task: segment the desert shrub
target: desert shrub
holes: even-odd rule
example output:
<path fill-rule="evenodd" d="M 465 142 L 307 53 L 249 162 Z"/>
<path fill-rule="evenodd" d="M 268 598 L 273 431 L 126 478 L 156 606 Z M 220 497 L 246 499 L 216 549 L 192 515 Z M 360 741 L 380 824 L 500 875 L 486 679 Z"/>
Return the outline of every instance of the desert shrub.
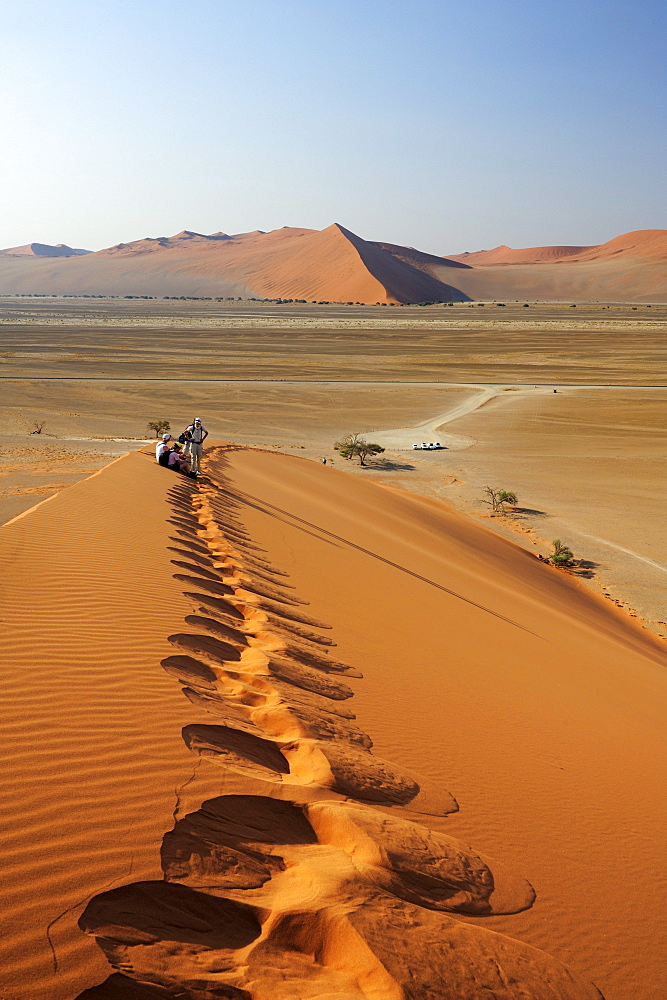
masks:
<path fill-rule="evenodd" d="M 515 506 L 518 500 L 517 494 L 512 491 L 497 489 L 493 489 L 488 486 L 484 488 L 488 498 L 481 501 L 492 507 L 493 513 L 506 513 L 506 506 Z"/>
<path fill-rule="evenodd" d="M 148 433 L 156 437 L 160 437 L 166 432 L 170 431 L 170 421 L 162 419 L 160 420 L 149 421 L 147 427 Z"/>
<path fill-rule="evenodd" d="M 573 554 L 569 547 L 563 543 L 560 539 L 555 539 L 552 543 L 552 551 L 546 559 L 555 566 L 566 566 L 573 562 Z"/>
<path fill-rule="evenodd" d="M 359 458 L 359 462 L 360 466 L 365 466 L 365 459 L 369 456 L 373 456 L 384 452 L 384 448 L 378 444 L 366 441 L 359 433 L 348 434 L 342 441 L 335 442 L 334 449 L 339 451 L 341 456 L 346 459 Z"/>

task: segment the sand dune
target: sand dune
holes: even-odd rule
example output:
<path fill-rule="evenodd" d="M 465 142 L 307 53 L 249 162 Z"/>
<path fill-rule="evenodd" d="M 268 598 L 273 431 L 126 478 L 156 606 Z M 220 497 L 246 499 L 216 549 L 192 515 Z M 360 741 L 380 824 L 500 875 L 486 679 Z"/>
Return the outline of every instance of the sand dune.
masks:
<path fill-rule="evenodd" d="M 66 257 L 87 255 L 92 252 L 84 249 L 74 249 L 63 244 L 52 245 L 48 245 L 40 243 L 31 243 L 21 246 L 0 250 L 0 256 L 23 257 Z"/>
<path fill-rule="evenodd" d="M 609 985 L 608 1000 L 646 1000 L 664 995 L 664 880 L 656 875 L 655 833 L 663 818 L 665 657 L 657 643 L 554 569 L 436 503 L 376 487 L 318 464 L 274 454 L 220 447 L 208 449 L 205 477 L 195 484 L 157 467 L 151 454 L 133 453 L 1 528 L 3 543 L 5 801 L 0 881 L 5 928 L 0 990 L 18 1000 L 123 1000 L 172 996 L 295 1000 L 328 996 L 380 1000 L 435 998 L 593 1000 Z M 637 898 L 651 899 L 652 921 L 628 928 L 623 908 Z M 513 850 L 516 811 L 533 850 Z M 556 781 L 549 757 L 557 745 L 564 767 Z M 632 833 L 624 809 L 610 807 L 633 802 Z M 623 874 L 632 837 L 632 873 Z"/>
<path fill-rule="evenodd" d="M 552 246 L 517 249 L 511 248 L 505 245 L 501 245 L 493 249 L 454 255 L 450 259 L 472 267 L 480 267 L 498 265 L 526 264 L 551 262 L 578 255 L 592 248 L 577 246 Z"/>
<path fill-rule="evenodd" d="M 394 304 L 528 298 L 533 300 L 618 301 L 663 301 L 667 299 L 667 230 L 649 230 L 630 233 L 597 247 L 540 247 L 517 251 L 503 245 L 489 251 L 441 257 L 388 243 L 367 241 L 336 223 L 321 231 L 286 227 L 266 233 L 261 231 L 232 235 L 221 232 L 207 235 L 185 230 L 171 237 L 150 238 L 118 244 L 92 254 L 63 247 L 35 249 L 39 244 L 0 252 L 0 294 L 188 296 L 283 298 L 311 301 Z"/>
<path fill-rule="evenodd" d="M 613 259 L 620 255 L 626 258 L 638 258 L 654 262 L 667 260 L 667 230 L 639 230 L 622 235 L 600 245 L 583 247 L 579 246 L 549 246 L 519 249 L 514 249 L 504 245 L 488 250 L 452 255 L 449 259 L 460 262 L 472 267 L 482 267 L 517 264 L 534 264 L 561 261 L 601 261 Z"/>
<path fill-rule="evenodd" d="M 619 255 L 626 257 L 646 259 L 654 262 L 661 261 L 667 261 L 667 230 L 640 230 L 627 233 L 598 246 L 585 248 L 576 256 L 575 260 L 599 260 L 615 258 Z"/>

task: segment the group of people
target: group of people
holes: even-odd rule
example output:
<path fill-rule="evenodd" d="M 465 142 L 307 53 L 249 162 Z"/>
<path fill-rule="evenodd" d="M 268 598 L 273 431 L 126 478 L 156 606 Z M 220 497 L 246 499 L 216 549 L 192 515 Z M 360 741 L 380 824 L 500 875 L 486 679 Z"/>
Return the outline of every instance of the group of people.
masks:
<path fill-rule="evenodd" d="M 194 478 L 200 473 L 201 461 L 203 453 L 203 443 L 208 435 L 208 431 L 204 427 L 200 418 L 196 419 L 185 429 L 176 442 L 170 433 L 164 433 L 161 440 L 156 447 L 156 459 L 159 464 Z"/>

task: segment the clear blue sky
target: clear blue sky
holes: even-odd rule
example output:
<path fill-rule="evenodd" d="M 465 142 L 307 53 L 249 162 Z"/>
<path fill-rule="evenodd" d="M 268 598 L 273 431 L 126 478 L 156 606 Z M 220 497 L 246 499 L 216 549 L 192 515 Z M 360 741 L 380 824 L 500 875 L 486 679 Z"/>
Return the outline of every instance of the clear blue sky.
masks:
<path fill-rule="evenodd" d="M 336 220 L 367 239 L 383 239 L 443 254 L 507 244 L 597 243 L 634 228 L 667 228 L 667 5 L 661 0 L 307 0 L 24 0 L 0 5 L 0 193 L 0 248 L 35 241 L 98 249 L 119 241 L 174 233 L 182 229 L 235 232 L 288 225 L 321 228 Z"/>

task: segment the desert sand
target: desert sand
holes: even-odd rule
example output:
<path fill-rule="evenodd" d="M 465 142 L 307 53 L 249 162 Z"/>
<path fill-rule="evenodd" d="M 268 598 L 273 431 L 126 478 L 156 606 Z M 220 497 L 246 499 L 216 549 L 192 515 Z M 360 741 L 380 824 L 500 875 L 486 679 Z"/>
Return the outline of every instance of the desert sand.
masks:
<path fill-rule="evenodd" d="M 0 251 L 0 294 L 112 295 L 287 298 L 305 301 L 389 305 L 435 301 L 449 303 L 477 300 L 518 300 L 586 302 L 665 302 L 667 298 L 667 230 L 638 230 L 596 246 L 552 246 L 516 250 L 506 247 L 442 257 L 413 248 L 364 239 L 336 222 L 320 231 L 286 226 L 268 233 L 260 231 L 231 235 L 222 232 L 206 235 L 185 230 L 172 237 L 147 238 L 116 245 L 93 253 L 37 244 Z"/>
<path fill-rule="evenodd" d="M 2 418 L 11 435 L 10 460 L 0 464 L 0 520 L 5 520 L 146 440 L 147 421 L 164 416 L 178 432 L 201 409 L 212 434 L 222 439 L 337 461 L 332 444 L 353 429 L 370 433 L 388 449 L 369 471 L 346 464 L 345 470 L 452 503 L 470 516 L 484 518 L 483 489 L 489 483 L 518 491 L 521 509 L 508 520 L 495 518 L 487 523 L 545 555 L 553 538 L 563 537 L 588 566 L 589 584 L 647 621 L 652 630 L 666 635 L 663 597 L 666 562 L 661 500 L 665 482 L 667 365 L 664 350 L 667 308 L 655 306 L 456 306 L 400 309 L 236 303 L 35 300 L 5 300 L 0 311 Z M 412 452 L 410 442 L 446 435 L 447 450 L 437 455 Z M 29 433 L 44 420 L 42 435 Z M 458 406 L 473 406 L 467 417 Z"/>
<path fill-rule="evenodd" d="M 17 999 L 103 1000 L 162 996 L 280 998 L 530 998 L 656 1000 L 664 996 L 667 884 L 657 867 L 665 834 L 665 649 L 612 606 L 521 548 L 433 500 L 397 492 L 305 459 L 235 446 L 208 447 L 205 476 L 196 483 L 156 466 L 151 448 L 127 455 L 1 527 L 3 547 L 5 801 L 0 884 L 4 921 L 0 992 Z"/>
<path fill-rule="evenodd" d="M 5 685 L 3 739 L 5 806 L 0 844 L 3 935 L 0 995 L 18 1000 L 132 1000 L 160 996 L 281 998 L 499 998 L 663 1000 L 667 883 L 661 873 L 665 823 L 665 711 L 664 578 L 667 568 L 661 501 L 665 479 L 664 314 L 659 307 L 514 308 L 368 309 L 201 303 L 53 302 L 6 303 L 0 316 L 2 415 L 7 434 L 0 486 Z M 145 437 L 147 420 L 167 416 L 176 434 L 197 412 L 221 444 L 207 449 L 206 477 L 196 484 L 158 467 Z M 387 449 L 367 470 L 342 461 L 332 443 L 350 430 L 364 430 Z M 519 492 L 519 510 L 491 519 L 480 499 L 488 481 Z M 558 533 L 585 562 L 572 574 L 537 560 Z M 440 438 L 442 453 L 413 452 L 411 442 Z"/>

